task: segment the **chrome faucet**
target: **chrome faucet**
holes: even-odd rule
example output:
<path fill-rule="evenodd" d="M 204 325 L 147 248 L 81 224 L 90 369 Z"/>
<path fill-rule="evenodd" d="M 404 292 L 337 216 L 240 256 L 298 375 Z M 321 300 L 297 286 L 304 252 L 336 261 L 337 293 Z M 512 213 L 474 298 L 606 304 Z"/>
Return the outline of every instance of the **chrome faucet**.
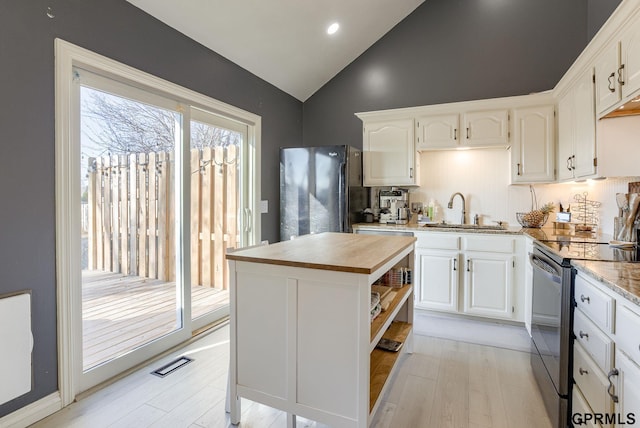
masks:
<path fill-rule="evenodd" d="M 461 224 L 466 224 L 465 200 L 464 196 L 459 192 L 455 192 L 451 197 L 448 203 L 448 208 L 451 209 L 453 208 L 453 201 L 456 195 L 459 195 L 462 201 L 462 203 Z"/>

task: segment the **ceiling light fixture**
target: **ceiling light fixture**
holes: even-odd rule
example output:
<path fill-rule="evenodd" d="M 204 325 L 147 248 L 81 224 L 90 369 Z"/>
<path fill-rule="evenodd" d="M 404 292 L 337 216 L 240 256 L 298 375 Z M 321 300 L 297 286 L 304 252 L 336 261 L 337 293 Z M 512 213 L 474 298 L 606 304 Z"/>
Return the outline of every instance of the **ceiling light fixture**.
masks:
<path fill-rule="evenodd" d="M 335 22 L 334 21 L 327 29 L 327 34 L 331 35 L 336 33 L 337 32 L 339 28 L 339 24 Z"/>

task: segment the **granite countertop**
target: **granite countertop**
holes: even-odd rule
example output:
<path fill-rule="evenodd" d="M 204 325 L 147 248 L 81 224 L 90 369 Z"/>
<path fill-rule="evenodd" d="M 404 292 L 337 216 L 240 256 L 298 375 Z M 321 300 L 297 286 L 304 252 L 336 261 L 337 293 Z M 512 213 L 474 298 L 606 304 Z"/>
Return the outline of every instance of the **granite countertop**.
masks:
<path fill-rule="evenodd" d="M 569 241 L 574 240 L 605 243 L 611 240 L 611 235 L 574 232 L 551 227 L 543 228 L 532 228 L 508 227 L 502 230 L 498 229 L 475 229 L 441 226 L 423 226 L 413 223 L 403 225 L 371 223 L 360 223 L 353 225 L 353 229 L 377 230 L 422 231 L 466 233 L 505 234 L 523 234 L 540 241 L 548 240 L 559 241 L 565 239 Z M 572 266 L 590 276 L 634 303 L 640 305 L 640 263 L 624 262 L 600 261 L 572 260 Z"/>
<path fill-rule="evenodd" d="M 381 230 L 404 231 L 422 231 L 445 232 L 470 233 L 501 234 L 523 234 L 526 229 L 519 227 L 507 227 L 503 229 L 491 228 L 485 229 L 481 227 L 474 228 L 471 224 L 464 228 L 458 227 L 455 225 L 432 225 L 428 226 L 418 225 L 417 223 L 399 224 L 362 223 L 359 223 L 352 226 L 354 230 L 360 229 L 363 230 Z"/>
<path fill-rule="evenodd" d="M 599 261 L 573 260 L 571 263 L 576 269 L 599 281 L 605 286 L 616 292 L 636 304 L 640 306 L 640 263 Z"/>

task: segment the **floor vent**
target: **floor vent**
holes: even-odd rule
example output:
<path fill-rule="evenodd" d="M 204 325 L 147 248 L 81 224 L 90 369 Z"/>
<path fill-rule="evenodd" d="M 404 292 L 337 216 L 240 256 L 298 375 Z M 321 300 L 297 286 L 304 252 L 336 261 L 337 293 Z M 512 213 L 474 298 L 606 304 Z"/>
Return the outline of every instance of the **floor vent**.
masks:
<path fill-rule="evenodd" d="M 170 362 L 158 369 L 157 369 L 150 373 L 159 377 L 164 377 L 193 361 L 193 359 L 183 356 L 175 360 Z"/>

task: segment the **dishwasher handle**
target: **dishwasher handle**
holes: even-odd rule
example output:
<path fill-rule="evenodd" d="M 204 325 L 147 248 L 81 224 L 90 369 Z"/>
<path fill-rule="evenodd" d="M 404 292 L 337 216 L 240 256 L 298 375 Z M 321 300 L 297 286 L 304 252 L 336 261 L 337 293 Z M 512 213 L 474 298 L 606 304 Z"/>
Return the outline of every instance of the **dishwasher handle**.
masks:
<path fill-rule="evenodd" d="M 558 268 L 544 258 L 536 254 L 530 254 L 530 262 L 533 268 L 537 270 L 546 276 L 554 282 L 558 284 L 562 284 L 562 279 L 561 272 Z"/>

